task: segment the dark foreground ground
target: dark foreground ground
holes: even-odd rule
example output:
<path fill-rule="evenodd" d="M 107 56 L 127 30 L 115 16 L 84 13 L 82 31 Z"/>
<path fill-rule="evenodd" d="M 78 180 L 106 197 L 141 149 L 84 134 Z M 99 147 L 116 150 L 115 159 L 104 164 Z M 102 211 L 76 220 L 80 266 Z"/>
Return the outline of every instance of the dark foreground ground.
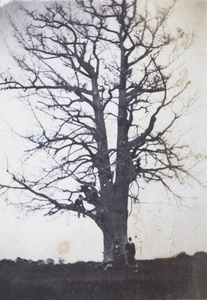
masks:
<path fill-rule="evenodd" d="M 52 300 L 126 300 L 163 299 L 207 299 L 207 253 L 200 252 L 191 257 L 183 253 L 175 257 L 167 259 L 158 259 L 138 262 L 138 272 L 126 267 L 119 269 L 114 268 L 104 271 L 100 263 L 90 262 L 86 263 L 80 262 L 73 264 L 54 265 L 51 261 L 44 262 L 35 262 L 19 259 L 15 262 L 8 260 L 4 260 L 0 261 L 0 300 L 4 300 L 8 299 L 15 300 L 39 300 L 43 299 Z"/>

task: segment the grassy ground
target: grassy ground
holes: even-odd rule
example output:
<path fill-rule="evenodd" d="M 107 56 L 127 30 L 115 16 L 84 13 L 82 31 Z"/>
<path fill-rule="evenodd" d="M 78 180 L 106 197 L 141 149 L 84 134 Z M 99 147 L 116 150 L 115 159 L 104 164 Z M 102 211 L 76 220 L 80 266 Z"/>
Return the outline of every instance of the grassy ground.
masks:
<path fill-rule="evenodd" d="M 185 254 L 181 254 L 176 257 L 167 259 L 160 259 L 138 262 L 138 273 L 129 267 L 115 268 L 111 268 L 103 272 L 103 267 L 100 263 L 90 262 L 86 263 L 80 262 L 73 264 L 54 265 L 53 263 L 40 263 L 18 259 L 16 262 L 5 260 L 0 261 L 0 300 L 39 300 L 43 299 L 52 300 L 125 300 L 166 299 L 207 299 L 207 254 L 200 252 L 191 257 Z"/>

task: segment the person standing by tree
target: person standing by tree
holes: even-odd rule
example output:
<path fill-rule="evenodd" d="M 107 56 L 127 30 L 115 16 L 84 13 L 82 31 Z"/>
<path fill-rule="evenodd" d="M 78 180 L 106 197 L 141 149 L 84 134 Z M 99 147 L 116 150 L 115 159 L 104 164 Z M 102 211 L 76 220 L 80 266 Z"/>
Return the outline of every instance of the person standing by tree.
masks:
<path fill-rule="evenodd" d="M 126 244 L 125 250 L 126 250 L 127 263 L 131 266 L 132 265 L 135 263 L 135 259 L 134 257 L 136 252 L 134 242 L 133 244 L 132 239 L 133 238 L 129 237 L 129 241 Z"/>
<path fill-rule="evenodd" d="M 121 250 L 120 243 L 118 239 L 116 239 L 114 245 L 113 250 L 113 254 L 114 266 L 118 267 L 121 266 L 122 262 L 122 261 L 123 256 L 121 254 Z"/>

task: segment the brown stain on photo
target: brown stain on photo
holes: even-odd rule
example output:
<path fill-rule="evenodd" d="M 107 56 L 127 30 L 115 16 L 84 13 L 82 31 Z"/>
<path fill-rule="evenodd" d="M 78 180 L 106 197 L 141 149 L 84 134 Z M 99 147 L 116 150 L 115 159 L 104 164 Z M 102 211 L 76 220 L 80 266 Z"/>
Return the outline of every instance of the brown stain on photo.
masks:
<path fill-rule="evenodd" d="M 68 253 L 70 249 L 70 245 L 68 241 L 61 241 L 57 246 L 57 248 L 56 248 L 59 254 L 66 254 Z"/>

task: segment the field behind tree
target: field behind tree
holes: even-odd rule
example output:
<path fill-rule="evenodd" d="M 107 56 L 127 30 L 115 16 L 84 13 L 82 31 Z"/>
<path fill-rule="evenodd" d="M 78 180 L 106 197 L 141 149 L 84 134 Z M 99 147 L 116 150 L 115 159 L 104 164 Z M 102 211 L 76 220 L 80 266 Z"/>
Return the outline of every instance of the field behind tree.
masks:
<path fill-rule="evenodd" d="M 128 267 L 116 268 L 110 268 L 105 272 L 101 263 L 91 262 L 78 262 L 74 264 L 54 264 L 52 260 L 34 262 L 18 258 L 16 261 L 4 260 L 0 261 L 0 300 L 39 300 L 43 299 L 52 300 L 125 300 L 164 299 L 207 299 L 207 254 L 203 252 L 198 252 L 193 256 L 189 256 L 184 253 L 180 254 L 176 257 L 165 259 L 161 259 L 138 261 L 138 269 L 136 273 L 133 269 Z"/>

